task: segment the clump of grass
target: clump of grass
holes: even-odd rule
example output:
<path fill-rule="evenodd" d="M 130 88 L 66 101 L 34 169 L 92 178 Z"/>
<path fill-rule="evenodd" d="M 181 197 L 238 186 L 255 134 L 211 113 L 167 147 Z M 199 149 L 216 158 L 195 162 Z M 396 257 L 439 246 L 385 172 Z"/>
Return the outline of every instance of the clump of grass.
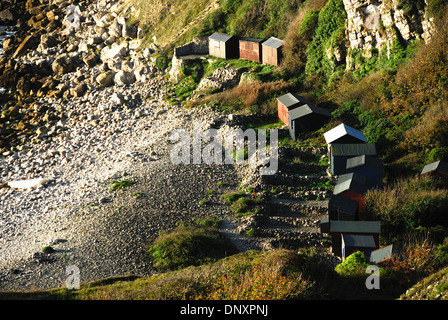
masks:
<path fill-rule="evenodd" d="M 115 180 L 110 182 L 112 185 L 111 189 L 109 190 L 113 191 L 122 190 L 126 190 L 126 188 L 136 183 L 134 182 L 129 180 L 125 180 L 117 181 Z"/>
<path fill-rule="evenodd" d="M 252 195 L 245 192 L 230 192 L 221 196 L 227 203 L 231 205 L 231 209 L 234 214 L 238 217 L 255 214 L 259 212 L 258 205 L 262 203 L 262 200 L 254 198 Z"/>
<path fill-rule="evenodd" d="M 53 248 L 50 246 L 45 246 L 42 250 L 42 252 L 47 253 L 53 253 L 55 252 L 54 248 Z"/>
<path fill-rule="evenodd" d="M 195 266 L 215 261 L 237 252 L 233 245 L 229 243 L 227 239 L 223 238 L 215 227 L 210 226 L 206 224 L 192 225 L 180 225 L 172 231 L 168 232 L 162 232 L 149 248 L 147 252 L 155 268 L 163 270 L 175 270 L 194 265 Z M 216 221 L 212 223 L 215 225 Z"/>
<path fill-rule="evenodd" d="M 199 205 L 209 205 L 210 203 L 210 201 L 208 200 L 201 200 L 200 202 L 199 200 Z"/>

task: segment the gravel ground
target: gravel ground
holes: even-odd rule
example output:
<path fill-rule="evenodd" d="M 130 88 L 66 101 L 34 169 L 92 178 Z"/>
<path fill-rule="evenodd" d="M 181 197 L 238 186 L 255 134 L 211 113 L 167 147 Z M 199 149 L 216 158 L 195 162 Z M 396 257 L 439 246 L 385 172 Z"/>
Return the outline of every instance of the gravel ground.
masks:
<path fill-rule="evenodd" d="M 82 282 L 108 277 L 128 274 L 149 275 L 155 273 L 144 253 L 150 241 L 156 237 L 159 231 L 175 227 L 176 223 L 213 214 L 225 220 L 224 231 L 234 239 L 239 239 L 229 208 L 219 200 L 219 195 L 228 190 L 234 190 L 240 183 L 241 175 L 235 165 L 174 165 L 169 157 L 173 144 L 168 135 L 175 128 L 190 128 L 193 121 L 199 121 L 204 128 L 231 125 L 227 117 L 206 108 L 191 110 L 178 106 L 169 106 L 162 102 L 163 92 L 157 92 L 163 80 L 155 79 L 151 82 L 137 84 L 124 88 L 110 88 L 98 91 L 91 99 L 72 99 L 64 107 L 70 115 L 65 123 L 51 136 L 36 144 L 27 144 L 22 151 L 0 157 L 2 171 L 0 178 L 3 183 L 24 178 L 50 178 L 50 183 L 35 189 L 20 190 L 9 188 L 0 189 L 1 210 L 0 219 L 0 290 L 19 289 L 41 289 L 65 286 L 67 266 L 75 265 L 79 268 Z M 128 105 L 116 106 L 109 97 L 118 90 L 126 97 L 133 97 L 136 93 L 150 95 L 153 99 L 143 99 L 139 104 L 130 98 Z M 136 182 L 124 190 L 110 191 L 112 180 L 128 180 Z M 215 190 L 210 206 L 199 205 L 200 200 L 209 199 L 207 190 Z M 42 253 L 42 248 L 51 245 L 56 251 L 50 254 Z M 40 102 L 54 105 L 62 102 L 56 99 Z M 218 182 L 226 182 L 226 188 L 218 188 Z"/>

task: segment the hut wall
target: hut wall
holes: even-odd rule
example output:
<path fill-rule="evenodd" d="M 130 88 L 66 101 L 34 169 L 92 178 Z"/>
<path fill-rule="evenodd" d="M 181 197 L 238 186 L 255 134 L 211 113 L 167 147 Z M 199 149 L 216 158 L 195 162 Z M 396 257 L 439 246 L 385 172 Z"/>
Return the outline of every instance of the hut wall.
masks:
<path fill-rule="evenodd" d="M 226 43 L 224 43 L 224 42 L 212 39 L 210 39 L 209 44 L 209 55 L 220 58 L 226 58 Z"/>
<path fill-rule="evenodd" d="M 264 64 L 278 66 L 280 61 L 280 54 L 281 50 L 266 46 L 262 46 L 262 60 Z"/>
<path fill-rule="evenodd" d="M 261 62 L 262 60 L 262 52 L 260 43 L 247 41 L 240 40 L 239 43 L 239 55 L 241 59 L 243 59 L 257 62 Z"/>
<path fill-rule="evenodd" d="M 284 123 L 289 125 L 288 116 L 288 109 L 279 101 L 277 101 L 278 111 L 278 116 L 282 121 Z"/>
<path fill-rule="evenodd" d="M 345 191 L 340 194 L 339 195 L 343 197 L 357 201 L 358 201 L 358 213 L 360 214 L 364 212 L 365 208 L 365 197 L 353 191 L 349 190 Z"/>

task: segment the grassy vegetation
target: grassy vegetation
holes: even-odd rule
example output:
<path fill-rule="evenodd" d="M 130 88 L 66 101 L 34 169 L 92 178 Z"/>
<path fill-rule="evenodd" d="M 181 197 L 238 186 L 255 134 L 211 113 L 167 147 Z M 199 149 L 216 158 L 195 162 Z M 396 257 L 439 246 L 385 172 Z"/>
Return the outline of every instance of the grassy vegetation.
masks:
<path fill-rule="evenodd" d="M 163 270 L 174 270 L 187 267 L 191 265 L 198 265 L 215 261 L 229 255 L 236 253 L 236 249 L 224 238 L 220 235 L 217 229 L 217 221 L 213 220 L 207 220 L 202 222 L 197 221 L 192 225 L 181 224 L 175 230 L 168 232 L 161 232 L 159 236 L 155 240 L 148 250 L 148 254 L 155 268 Z"/>
<path fill-rule="evenodd" d="M 125 276 L 109 278 L 88 283 L 82 283 L 80 289 L 70 290 L 63 288 L 39 291 L 19 292 L 1 292 L 0 299 L 37 299 L 112 300 L 140 300 L 144 299 L 157 300 L 278 300 L 310 299 L 329 300 L 362 299 L 397 299 L 408 288 L 412 287 L 420 279 L 412 269 L 404 263 L 394 262 L 385 263 L 380 266 L 381 290 L 368 290 L 365 286 L 367 261 L 364 255 L 358 252 L 350 256 L 334 270 L 319 261 L 318 257 L 311 251 L 303 249 L 297 251 L 280 249 L 267 251 L 251 251 L 235 254 L 213 262 L 166 272 L 148 277 Z M 438 280 L 436 291 L 446 295 L 446 286 Z M 441 268 L 432 278 L 439 279 L 446 275 L 446 269 Z M 424 289 L 428 287 L 428 280 L 423 278 Z"/>
<path fill-rule="evenodd" d="M 113 191 L 122 190 L 126 190 L 126 188 L 136 183 L 130 180 L 122 180 L 118 181 L 114 180 L 109 183 L 113 185 L 112 186 L 110 190 Z"/>
<path fill-rule="evenodd" d="M 369 219 L 381 220 L 382 224 L 382 239 L 388 243 L 401 243 L 411 233 L 419 233 L 428 232 L 432 233 L 436 240 L 441 241 L 448 235 L 448 218 L 446 215 L 446 207 L 448 203 L 448 190 L 446 185 L 442 182 L 429 177 L 418 177 L 412 177 L 399 179 L 381 189 L 369 190 L 366 195 L 366 213 Z"/>
<path fill-rule="evenodd" d="M 254 197 L 251 193 L 244 192 L 243 190 L 239 192 L 230 192 L 225 194 L 220 197 L 225 200 L 226 203 L 230 204 L 232 212 L 238 217 L 255 214 L 259 212 L 259 206 L 262 202 L 262 200 Z"/>

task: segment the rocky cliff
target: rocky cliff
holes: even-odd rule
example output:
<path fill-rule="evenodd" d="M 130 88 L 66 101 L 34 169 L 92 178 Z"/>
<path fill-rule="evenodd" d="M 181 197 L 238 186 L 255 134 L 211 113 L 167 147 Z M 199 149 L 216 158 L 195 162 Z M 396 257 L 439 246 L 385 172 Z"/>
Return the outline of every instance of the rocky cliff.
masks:
<path fill-rule="evenodd" d="M 389 58 L 390 47 L 393 41 L 398 37 L 405 41 L 410 41 L 414 39 L 420 39 L 426 42 L 429 42 L 434 31 L 433 18 L 429 16 L 427 10 L 421 11 L 416 14 L 411 15 L 406 13 L 397 0 L 386 0 L 382 1 L 368 0 L 344 0 L 343 3 L 347 14 L 346 33 L 349 49 L 354 50 L 361 50 L 364 56 L 370 57 L 373 47 L 379 51 L 386 49 Z M 335 54 L 336 59 L 341 59 L 341 57 Z M 346 58 L 350 60 L 350 54 Z M 351 65 L 348 60 L 347 66 Z"/>

